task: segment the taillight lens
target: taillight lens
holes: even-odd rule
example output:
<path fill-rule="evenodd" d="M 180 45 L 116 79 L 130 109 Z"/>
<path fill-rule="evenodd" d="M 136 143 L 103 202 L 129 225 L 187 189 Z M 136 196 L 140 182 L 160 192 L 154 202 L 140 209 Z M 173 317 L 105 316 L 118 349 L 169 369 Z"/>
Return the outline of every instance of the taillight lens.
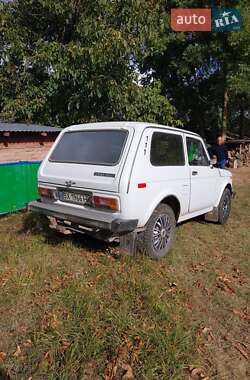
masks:
<path fill-rule="evenodd" d="M 55 191 L 52 189 L 47 188 L 40 186 L 38 186 L 38 192 L 41 198 L 42 197 L 53 199 L 55 198 Z"/>
<path fill-rule="evenodd" d="M 101 209 L 104 209 L 114 211 L 119 211 L 119 201 L 117 198 L 101 196 L 97 195 L 93 195 L 92 199 L 92 203 L 93 207 Z"/>

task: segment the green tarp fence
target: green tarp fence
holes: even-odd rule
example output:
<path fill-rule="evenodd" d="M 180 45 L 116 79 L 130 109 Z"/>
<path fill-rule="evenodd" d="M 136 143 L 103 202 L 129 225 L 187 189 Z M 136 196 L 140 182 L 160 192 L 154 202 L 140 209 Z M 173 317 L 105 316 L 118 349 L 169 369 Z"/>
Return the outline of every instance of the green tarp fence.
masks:
<path fill-rule="evenodd" d="M 38 198 L 37 185 L 37 172 L 40 165 L 42 161 L 20 161 L 22 162 L 4 163 L 0 164 L 0 214 L 2 214 L 22 209 L 26 207 L 29 202 Z"/>

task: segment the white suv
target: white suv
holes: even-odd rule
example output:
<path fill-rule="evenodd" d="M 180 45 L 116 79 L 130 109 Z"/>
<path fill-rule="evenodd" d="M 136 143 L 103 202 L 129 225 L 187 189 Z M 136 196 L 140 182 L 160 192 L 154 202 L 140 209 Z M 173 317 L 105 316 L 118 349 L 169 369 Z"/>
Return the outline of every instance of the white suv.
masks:
<path fill-rule="evenodd" d="M 106 122 L 70 126 L 62 131 L 41 166 L 38 175 L 40 200 L 29 203 L 29 209 L 53 218 L 56 225 L 71 231 L 89 234 L 105 240 L 119 239 L 124 247 L 131 251 L 136 249 L 136 240 L 146 253 L 155 258 L 161 258 L 167 254 L 173 242 L 176 224 L 203 214 L 208 218 L 221 224 L 227 221 L 230 212 L 232 193 L 232 179 L 229 171 L 216 168 L 212 165 L 205 145 L 201 137 L 194 133 L 180 129 L 150 123 L 130 122 Z"/>

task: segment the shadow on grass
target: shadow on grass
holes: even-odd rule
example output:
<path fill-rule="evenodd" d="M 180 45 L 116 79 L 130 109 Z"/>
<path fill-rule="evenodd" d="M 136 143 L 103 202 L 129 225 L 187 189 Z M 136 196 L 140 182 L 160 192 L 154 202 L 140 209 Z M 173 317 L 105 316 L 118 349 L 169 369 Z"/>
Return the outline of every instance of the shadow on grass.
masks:
<path fill-rule="evenodd" d="M 65 242 L 69 242 L 77 248 L 86 250 L 89 252 L 96 253 L 98 252 L 107 253 L 117 258 L 117 248 L 119 247 L 119 243 L 115 242 L 109 242 L 97 239 L 91 236 L 86 234 L 74 233 L 67 235 L 65 235 L 49 227 L 48 219 L 45 216 L 34 213 L 24 214 L 23 221 L 23 225 L 19 233 L 24 234 L 30 233 L 34 235 L 40 235 L 44 237 L 46 243 L 53 246 L 57 246 L 62 244 Z M 179 227 L 180 227 L 188 223 L 193 222 L 201 224 L 214 223 L 205 221 L 204 216 L 198 216 L 196 218 L 182 222 L 177 225 L 177 232 Z"/>
<path fill-rule="evenodd" d="M 205 220 L 205 216 L 204 215 L 200 215 L 196 217 L 191 219 L 186 220 L 182 222 L 178 223 L 177 227 L 180 226 L 185 225 L 191 222 L 195 222 L 196 223 L 205 225 L 208 224 L 213 224 L 218 225 L 218 223 L 214 221 Z"/>
<path fill-rule="evenodd" d="M 43 236 L 45 243 L 51 245 L 55 247 L 64 244 L 65 242 L 69 242 L 75 247 L 82 250 L 86 251 L 90 253 L 104 253 L 112 256 L 116 259 L 120 257 L 118 250 L 119 246 L 119 242 L 109 242 L 97 239 L 89 235 L 85 234 L 78 233 L 74 233 L 67 235 L 62 234 L 56 230 L 49 227 L 48 219 L 45 216 L 30 212 L 23 215 L 23 223 L 22 227 L 19 232 L 21 234 L 27 234 L 38 235 Z M 209 224 L 214 222 L 205 221 L 203 214 L 193 219 L 182 222 L 177 225 L 177 234 L 178 232 L 178 228 L 188 223 L 193 222 L 200 224 Z M 143 253 L 140 249 L 140 253 L 143 254 Z"/>
<path fill-rule="evenodd" d="M 11 380 L 10 376 L 8 375 L 6 371 L 2 368 L 0 368 L 0 380 Z"/>
<path fill-rule="evenodd" d="M 85 249 L 91 252 L 107 252 L 110 254 L 120 245 L 116 242 L 106 242 L 102 240 L 99 240 L 89 235 L 85 234 L 78 233 L 74 233 L 67 235 L 59 232 L 54 229 L 50 228 L 48 222 L 47 218 L 41 215 L 29 213 L 24 216 L 23 221 L 23 225 L 19 233 L 24 234 L 30 233 L 36 235 L 42 235 L 44 238 L 46 243 L 55 246 L 62 244 L 64 242 L 70 241 L 74 246 L 81 249 Z"/>

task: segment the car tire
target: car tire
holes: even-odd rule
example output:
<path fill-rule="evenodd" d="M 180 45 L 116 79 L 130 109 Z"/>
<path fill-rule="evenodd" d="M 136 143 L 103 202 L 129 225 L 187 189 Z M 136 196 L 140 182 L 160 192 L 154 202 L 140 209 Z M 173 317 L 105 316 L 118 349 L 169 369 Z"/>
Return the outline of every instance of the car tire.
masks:
<path fill-rule="evenodd" d="M 218 223 L 224 225 L 227 221 L 229 217 L 231 209 L 231 204 L 232 196 L 231 191 L 227 188 L 226 188 L 223 193 L 219 204 L 218 211 Z"/>
<path fill-rule="evenodd" d="M 158 260 L 167 255 L 171 248 L 173 244 L 175 236 L 176 222 L 176 218 L 173 209 L 168 205 L 164 204 L 160 204 L 154 211 L 149 220 L 144 231 L 142 232 L 141 241 L 141 248 L 146 254 L 154 259 Z"/>

